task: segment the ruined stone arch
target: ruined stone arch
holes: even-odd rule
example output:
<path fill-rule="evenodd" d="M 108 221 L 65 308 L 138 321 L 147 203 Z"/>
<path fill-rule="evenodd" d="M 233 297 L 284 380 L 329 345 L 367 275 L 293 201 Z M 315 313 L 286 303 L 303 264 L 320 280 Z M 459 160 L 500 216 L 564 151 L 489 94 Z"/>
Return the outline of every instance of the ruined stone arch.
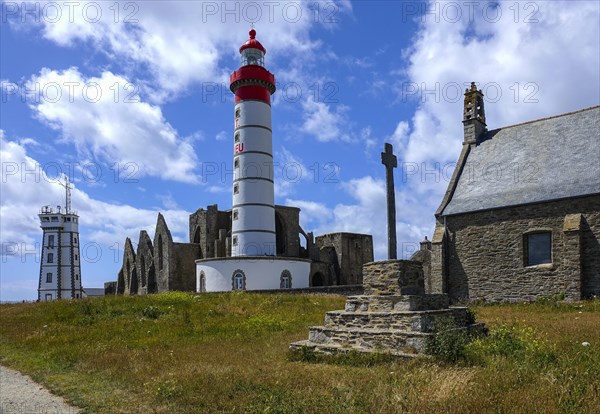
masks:
<path fill-rule="evenodd" d="M 131 295 L 137 295 L 138 293 L 138 282 L 137 269 L 133 268 L 131 275 L 130 284 L 129 290 Z"/>
<path fill-rule="evenodd" d="M 150 273 L 154 265 L 154 254 L 152 242 L 146 231 L 142 230 L 139 237 L 137 252 L 137 273 L 139 284 L 138 294 L 149 293 L 148 288 Z"/>
<path fill-rule="evenodd" d="M 142 287 L 146 287 L 146 266 L 145 259 L 144 255 L 141 255 L 140 258 L 140 273 L 141 285 Z"/>
<path fill-rule="evenodd" d="M 128 237 L 125 242 L 124 249 L 123 257 L 124 269 L 124 295 L 133 294 L 137 294 L 137 280 L 135 285 L 132 288 L 132 279 L 135 274 L 136 280 L 137 278 L 137 272 L 136 255 L 131 241 Z"/>
<path fill-rule="evenodd" d="M 281 255 L 285 255 L 287 252 L 287 247 L 288 243 L 287 236 L 287 229 L 286 224 L 280 213 L 276 211 L 275 214 L 275 220 L 276 242 L 276 255 L 280 256 Z"/>
<path fill-rule="evenodd" d="M 202 243 L 201 242 L 201 227 L 199 226 L 197 226 L 195 230 L 194 235 L 192 242 L 198 244 Z"/>
<path fill-rule="evenodd" d="M 119 271 L 117 281 L 117 292 L 115 292 L 119 295 L 123 295 L 124 293 L 125 287 L 124 272 L 123 268 Z"/>
<path fill-rule="evenodd" d="M 315 287 L 320 286 L 324 286 L 326 281 L 324 276 L 323 273 L 319 272 L 317 272 L 312 276 L 311 281 L 311 286 Z"/>
<path fill-rule="evenodd" d="M 158 292 L 156 274 L 154 266 L 152 265 L 148 270 L 148 282 L 147 291 L 149 294 Z"/>
<path fill-rule="evenodd" d="M 164 251 L 163 244 L 162 235 L 159 235 L 158 238 L 157 249 L 158 247 L 158 255 L 157 253 L 158 259 L 158 270 L 163 270 L 164 264 Z"/>

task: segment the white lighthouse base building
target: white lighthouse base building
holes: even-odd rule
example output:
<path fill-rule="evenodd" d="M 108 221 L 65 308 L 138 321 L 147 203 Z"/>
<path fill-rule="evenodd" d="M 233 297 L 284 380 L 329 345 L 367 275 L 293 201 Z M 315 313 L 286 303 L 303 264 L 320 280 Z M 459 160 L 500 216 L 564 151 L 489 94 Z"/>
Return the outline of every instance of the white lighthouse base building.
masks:
<path fill-rule="evenodd" d="M 309 281 L 311 260 L 282 257 L 266 257 L 238 256 L 213 259 L 202 259 L 196 261 L 197 292 L 219 292 L 237 290 L 260 290 L 302 288 L 309 287 Z"/>

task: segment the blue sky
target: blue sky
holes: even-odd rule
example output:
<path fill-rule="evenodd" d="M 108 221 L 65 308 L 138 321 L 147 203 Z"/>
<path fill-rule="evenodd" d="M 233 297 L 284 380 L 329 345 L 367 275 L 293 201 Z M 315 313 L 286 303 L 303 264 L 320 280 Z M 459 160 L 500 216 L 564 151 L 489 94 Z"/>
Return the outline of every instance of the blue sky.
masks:
<path fill-rule="evenodd" d="M 228 74 L 238 66 L 238 47 L 247 39 L 252 22 L 267 52 L 266 65 L 279 82 L 272 106 L 277 203 L 302 207 L 301 223 L 306 232 L 350 231 L 373 234 L 377 260 L 386 255 L 385 194 L 384 171 L 378 158 L 385 142 L 392 142 L 399 160 L 396 178 L 399 255 L 409 256 L 422 238 L 432 234 L 435 210 L 444 192 L 462 143 L 462 94 L 468 82 L 477 81 L 486 96 L 487 124 L 490 129 L 594 106 L 600 102 L 600 7 L 597 1 L 486 2 L 334 1 L 215 2 L 181 1 L 123 2 L 1 2 L 0 79 L 2 90 L 0 129 L 2 158 L 1 229 L 2 250 L 0 300 L 35 299 L 40 262 L 34 253 L 41 237 L 37 215 L 40 206 L 63 204 L 63 191 L 55 179 L 67 173 L 74 183 L 73 208 L 80 213 L 83 286 L 96 287 L 117 277 L 125 236 L 136 242 L 141 228 L 153 235 L 157 213 L 162 211 L 176 240 L 187 241 L 187 215 L 201 207 L 217 203 L 222 210 L 230 207 L 233 100 L 228 90 Z"/>

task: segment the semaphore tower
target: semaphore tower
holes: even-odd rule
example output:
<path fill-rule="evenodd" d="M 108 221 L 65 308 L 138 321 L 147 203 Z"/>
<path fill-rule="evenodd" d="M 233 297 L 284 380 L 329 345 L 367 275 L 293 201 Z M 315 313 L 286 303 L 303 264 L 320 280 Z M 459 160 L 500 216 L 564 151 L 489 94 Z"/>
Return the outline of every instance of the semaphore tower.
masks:
<path fill-rule="evenodd" d="M 71 210 L 71 186 L 67 177 L 64 184 L 60 183 L 65 189 L 65 207 L 57 206 L 56 210 L 48 206 L 42 207 L 39 215 L 40 223 L 43 232 L 38 293 L 38 300 L 45 301 L 59 299 L 83 298 L 83 292 L 81 280 L 79 243 L 78 216 L 76 212 Z"/>

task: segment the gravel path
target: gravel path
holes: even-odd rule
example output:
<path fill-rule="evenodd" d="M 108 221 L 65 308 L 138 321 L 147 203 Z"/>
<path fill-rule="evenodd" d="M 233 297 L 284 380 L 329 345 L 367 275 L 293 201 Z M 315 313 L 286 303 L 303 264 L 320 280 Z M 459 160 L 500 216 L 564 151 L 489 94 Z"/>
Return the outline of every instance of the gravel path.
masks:
<path fill-rule="evenodd" d="M 42 413 L 65 414 L 71 414 L 80 413 L 79 409 L 69 405 L 60 397 L 54 395 L 41 385 L 36 383 L 29 377 L 22 374 L 17 371 L 0 366 L 0 414 L 35 414 Z"/>

